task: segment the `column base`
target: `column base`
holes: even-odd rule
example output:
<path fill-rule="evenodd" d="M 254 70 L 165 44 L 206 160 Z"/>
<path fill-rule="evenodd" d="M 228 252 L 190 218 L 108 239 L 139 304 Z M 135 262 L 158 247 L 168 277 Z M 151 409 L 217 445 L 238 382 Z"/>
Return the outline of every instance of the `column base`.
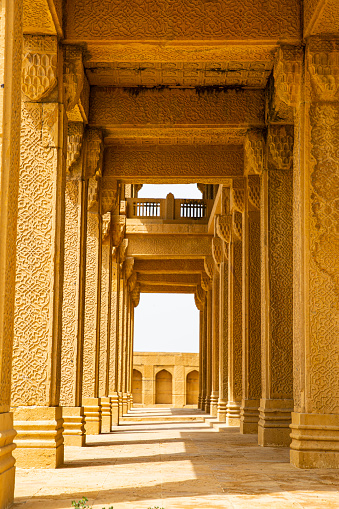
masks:
<path fill-rule="evenodd" d="M 249 399 L 245 400 L 243 399 L 241 404 L 240 413 L 240 434 L 258 434 L 259 409 L 260 401 L 259 399 Z"/>
<path fill-rule="evenodd" d="M 318 468 L 339 468 L 339 414 L 314 414 L 298 413 L 292 412 L 292 422 L 290 426 L 292 430 L 291 435 L 292 440 L 290 454 L 290 460 L 293 465 L 299 468 L 309 469 Z"/>
<path fill-rule="evenodd" d="M 6 508 L 12 506 L 14 499 L 15 473 L 15 459 L 12 453 L 15 448 L 13 441 L 16 435 L 16 433 L 13 427 L 13 414 L 9 412 L 0 413 L 0 508 Z"/>
<path fill-rule="evenodd" d="M 240 402 L 236 401 L 230 401 L 227 403 L 226 410 L 226 423 L 228 426 L 232 426 L 236 427 L 240 426 Z"/>
<path fill-rule="evenodd" d="M 14 421 L 14 425 L 17 432 L 16 443 L 17 447 L 14 454 L 17 466 L 21 468 L 56 468 L 63 464 L 64 460 L 64 449 L 63 428 L 62 407 L 17 407 L 13 409 Z"/>
<path fill-rule="evenodd" d="M 224 400 L 219 398 L 218 402 L 218 406 L 217 417 L 219 422 L 226 422 L 226 414 L 227 402 Z"/>
<path fill-rule="evenodd" d="M 83 398 L 83 403 L 85 419 L 85 427 L 86 435 L 96 435 L 101 433 L 101 398 Z"/>
<path fill-rule="evenodd" d="M 120 393 L 119 391 L 118 396 L 119 412 L 119 418 L 123 416 L 123 393 Z"/>
<path fill-rule="evenodd" d="M 209 414 L 210 412 L 210 397 L 212 396 L 208 396 L 206 397 L 205 408 L 205 412 Z"/>
<path fill-rule="evenodd" d="M 206 411 L 205 410 L 206 399 L 205 396 L 202 396 L 201 399 L 200 407 L 199 407 L 202 411 Z"/>
<path fill-rule="evenodd" d="M 128 393 L 128 411 L 132 408 L 133 404 L 133 397 L 131 393 Z"/>
<path fill-rule="evenodd" d="M 83 447 L 86 443 L 85 426 L 84 407 L 62 407 L 62 414 L 64 422 L 63 425 L 64 429 L 63 433 L 65 446 L 76 446 Z"/>
<path fill-rule="evenodd" d="M 118 426 L 119 424 L 119 402 L 118 393 L 113 393 L 110 398 L 111 398 L 111 426 Z"/>
<path fill-rule="evenodd" d="M 127 414 L 128 410 L 128 397 L 127 393 L 123 393 L 122 404 L 123 415 Z"/>
<path fill-rule="evenodd" d="M 280 399 L 260 399 L 258 430 L 258 444 L 265 447 L 285 447 L 289 446 L 291 442 L 290 433 L 291 413 L 293 410 L 293 400 L 291 399 L 286 400 Z"/>
<path fill-rule="evenodd" d="M 110 397 L 102 397 L 101 400 L 101 433 L 109 433 L 111 430 L 112 422 L 111 405 L 111 401 Z"/>
<path fill-rule="evenodd" d="M 210 415 L 213 417 L 217 417 L 218 407 L 218 392 L 212 392 L 210 399 Z"/>

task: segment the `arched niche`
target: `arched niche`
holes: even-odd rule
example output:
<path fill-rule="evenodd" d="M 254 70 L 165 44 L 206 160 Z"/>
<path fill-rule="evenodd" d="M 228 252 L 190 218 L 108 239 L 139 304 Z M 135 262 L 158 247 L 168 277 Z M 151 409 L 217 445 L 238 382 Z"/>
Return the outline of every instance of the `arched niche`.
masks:
<path fill-rule="evenodd" d="M 199 374 L 197 370 L 193 370 L 187 374 L 186 381 L 186 405 L 197 405 L 198 403 L 199 387 Z"/>
<path fill-rule="evenodd" d="M 132 389 L 133 403 L 136 404 L 142 404 L 142 374 L 139 370 L 135 369 L 133 369 L 132 385 Z"/>
<path fill-rule="evenodd" d="M 155 383 L 156 387 L 155 402 L 157 404 L 167 404 L 172 405 L 172 376 L 170 372 L 164 369 L 156 373 Z"/>

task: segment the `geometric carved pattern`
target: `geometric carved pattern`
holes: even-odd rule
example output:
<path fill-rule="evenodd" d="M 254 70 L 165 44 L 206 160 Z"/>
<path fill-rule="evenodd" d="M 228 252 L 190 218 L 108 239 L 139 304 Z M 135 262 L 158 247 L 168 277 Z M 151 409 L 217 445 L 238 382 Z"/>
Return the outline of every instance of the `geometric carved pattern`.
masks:
<path fill-rule="evenodd" d="M 260 177 L 256 175 L 248 175 L 247 179 L 247 183 L 248 199 L 250 203 L 255 209 L 260 210 Z"/>
<path fill-rule="evenodd" d="M 22 94 L 32 101 L 38 101 L 49 94 L 53 90 L 57 83 L 57 37 L 53 36 L 34 36 L 24 35 L 24 42 L 22 68 Z"/>
<path fill-rule="evenodd" d="M 269 167 L 273 167 L 277 169 L 281 169 L 288 170 L 292 168 L 293 160 L 294 127 L 290 125 L 270 125 L 267 141 L 268 147 L 268 161 Z"/>
<path fill-rule="evenodd" d="M 232 204 L 231 206 L 233 210 L 237 210 L 240 212 L 244 212 L 245 202 L 244 204 L 245 192 L 245 179 L 243 178 L 236 178 L 238 179 L 233 179 L 232 183 L 231 194 Z"/>
<path fill-rule="evenodd" d="M 338 101 L 339 97 L 339 45 L 338 40 L 324 41 L 318 40 L 320 41 L 312 41 L 309 46 L 307 56 L 308 69 L 310 73 L 311 82 L 318 99 L 322 101 Z"/>
<path fill-rule="evenodd" d="M 101 175 L 102 168 L 103 148 L 103 141 L 102 130 L 94 128 L 88 128 L 85 134 L 86 138 L 86 171 L 87 179 L 96 175 Z"/>
<path fill-rule="evenodd" d="M 224 242 L 229 243 L 231 239 L 232 221 L 232 216 L 233 215 L 230 214 L 226 215 L 218 215 L 216 218 L 216 232 L 217 234 Z"/>
<path fill-rule="evenodd" d="M 301 80 L 301 76 L 303 57 L 303 50 L 301 46 L 292 46 L 284 45 L 279 47 L 273 73 L 275 90 L 274 103 L 273 107 L 275 111 L 279 111 L 279 105 L 280 101 L 284 103 L 288 106 L 296 106 L 298 103 L 300 98 Z"/>
<path fill-rule="evenodd" d="M 223 242 L 221 238 L 217 237 L 213 237 L 212 240 L 212 253 L 214 261 L 218 267 L 222 261 L 223 255 Z"/>
<path fill-rule="evenodd" d="M 118 183 L 116 179 L 107 177 L 103 177 L 101 180 L 101 205 L 102 209 L 101 210 L 102 214 L 113 211 L 117 207 L 119 195 L 118 194 Z"/>
<path fill-rule="evenodd" d="M 262 173 L 264 162 L 265 142 L 262 130 L 256 129 L 249 130 L 245 139 L 244 148 L 245 170 L 245 174 L 256 174 L 260 175 Z"/>
<path fill-rule="evenodd" d="M 99 211 L 98 210 L 98 203 L 100 186 L 100 182 L 96 176 L 94 176 L 88 179 L 88 200 L 87 205 L 88 211 L 95 212 Z"/>
<path fill-rule="evenodd" d="M 242 215 L 240 212 L 236 211 L 234 211 L 232 217 L 232 222 L 233 232 L 236 238 L 241 241 L 242 239 Z"/>
<path fill-rule="evenodd" d="M 126 228 L 126 217 L 124 216 L 119 215 L 115 215 L 113 216 L 112 217 L 112 230 L 113 246 L 118 247 L 122 241 L 124 237 Z"/>
<path fill-rule="evenodd" d="M 206 272 L 202 272 L 201 275 L 201 288 L 202 286 L 203 290 L 208 291 L 209 287 L 209 283 L 210 279 L 207 275 Z"/>
<path fill-rule="evenodd" d="M 204 263 L 205 271 L 208 276 L 210 279 L 213 278 L 214 267 L 215 263 L 212 256 L 205 256 L 204 259 Z"/>
<path fill-rule="evenodd" d="M 64 103 L 67 111 L 71 110 L 75 107 L 79 100 L 83 86 L 84 78 L 84 72 L 82 62 L 82 47 L 67 45 L 64 48 Z"/>

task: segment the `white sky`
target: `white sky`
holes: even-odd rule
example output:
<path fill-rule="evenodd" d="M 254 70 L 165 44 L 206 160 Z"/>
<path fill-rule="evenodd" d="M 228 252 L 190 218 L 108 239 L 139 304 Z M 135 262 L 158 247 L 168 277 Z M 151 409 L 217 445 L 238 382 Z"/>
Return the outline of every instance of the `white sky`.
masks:
<path fill-rule="evenodd" d="M 193 294 L 154 294 L 142 293 L 139 305 L 135 309 L 134 330 L 134 351 L 163 352 L 186 352 L 199 353 L 199 312 L 195 305 Z M 195 198 L 200 199 L 202 195 L 195 184 L 183 185 L 154 185 L 146 184 L 138 193 L 139 198 L 165 198 L 168 193 L 172 192 L 175 198 Z"/>

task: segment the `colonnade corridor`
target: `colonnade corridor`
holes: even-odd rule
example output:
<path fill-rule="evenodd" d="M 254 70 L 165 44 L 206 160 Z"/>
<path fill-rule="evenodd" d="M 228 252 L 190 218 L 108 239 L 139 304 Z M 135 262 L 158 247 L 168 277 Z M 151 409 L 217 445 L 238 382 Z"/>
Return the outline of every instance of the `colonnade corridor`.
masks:
<path fill-rule="evenodd" d="M 333 509 L 339 507 L 338 472 L 320 469 L 316 471 L 300 470 L 289 464 L 289 448 L 263 448 L 258 446 L 256 437 L 252 435 L 241 435 L 237 427 L 217 431 L 205 422 L 197 410 L 185 409 L 152 409 L 138 409 L 139 418 L 142 413 L 145 422 L 129 422 L 110 433 L 87 437 L 87 446 L 83 448 L 66 447 L 64 468 L 55 470 L 17 470 L 15 509 L 70 509 L 72 501 L 86 496 L 90 505 L 95 509 L 109 508 L 112 504 L 115 509 L 144 509 L 156 507 L 167 509 L 220 509 Z M 148 422 L 155 411 L 159 414 L 168 415 L 172 412 L 180 420 Z M 192 422 L 184 419 L 196 419 Z"/>

